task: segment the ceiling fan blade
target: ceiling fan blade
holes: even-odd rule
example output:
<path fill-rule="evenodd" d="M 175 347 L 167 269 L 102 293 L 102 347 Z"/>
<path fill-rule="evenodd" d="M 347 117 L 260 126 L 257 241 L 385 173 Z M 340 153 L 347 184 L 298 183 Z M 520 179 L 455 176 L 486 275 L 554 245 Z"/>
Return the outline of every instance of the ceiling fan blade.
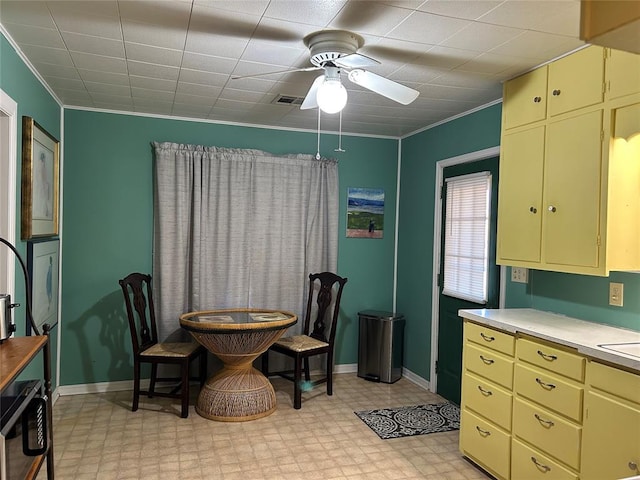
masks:
<path fill-rule="evenodd" d="M 287 73 L 302 72 L 306 72 L 318 70 L 322 69 L 322 67 L 312 66 L 314 67 L 308 67 L 291 69 L 269 72 L 260 73 L 247 75 L 237 76 L 232 76 L 231 79 L 234 80 L 248 78 L 252 78 L 256 77 Z"/>
<path fill-rule="evenodd" d="M 404 105 L 407 105 L 415 100 L 418 96 L 419 92 L 413 89 L 391 80 L 368 71 L 356 69 L 348 73 L 349 80 L 356 84 Z"/>
<path fill-rule="evenodd" d="M 375 66 L 380 64 L 380 62 L 370 57 L 358 53 L 354 53 L 339 58 L 333 61 L 337 66 L 349 68 L 361 68 Z"/>
<path fill-rule="evenodd" d="M 315 79 L 308 92 L 303 102 L 300 107 L 301 111 L 302 110 L 318 108 L 317 97 L 317 93 L 318 89 L 323 82 L 326 75 L 320 75 Z"/>

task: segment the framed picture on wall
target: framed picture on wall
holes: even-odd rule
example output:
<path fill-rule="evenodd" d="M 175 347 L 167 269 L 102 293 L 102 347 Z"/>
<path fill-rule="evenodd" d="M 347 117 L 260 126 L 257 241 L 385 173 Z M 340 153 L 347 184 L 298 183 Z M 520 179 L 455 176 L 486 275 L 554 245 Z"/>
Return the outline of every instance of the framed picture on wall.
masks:
<path fill-rule="evenodd" d="M 358 238 L 383 238 L 384 224 L 384 189 L 378 189 L 353 187 L 349 187 L 347 197 L 347 237 Z"/>
<path fill-rule="evenodd" d="M 37 240 L 28 242 L 28 255 L 27 260 L 32 303 L 32 313 L 34 321 L 41 334 L 43 325 L 47 323 L 52 327 L 58 322 L 59 262 L 59 239 L 52 240 Z M 30 332 L 30 325 L 26 330 Z"/>
<path fill-rule="evenodd" d="M 38 237 L 58 236 L 59 228 L 59 217 L 59 141 L 47 132 L 30 117 L 23 116 L 22 166 L 21 239 L 27 240 Z"/>

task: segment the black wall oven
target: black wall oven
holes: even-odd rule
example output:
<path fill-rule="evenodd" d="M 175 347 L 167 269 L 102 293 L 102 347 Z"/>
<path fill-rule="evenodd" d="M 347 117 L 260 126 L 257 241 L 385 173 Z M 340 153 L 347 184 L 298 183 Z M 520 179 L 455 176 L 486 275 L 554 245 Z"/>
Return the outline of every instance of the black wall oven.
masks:
<path fill-rule="evenodd" d="M 49 443 L 46 399 L 44 395 L 42 382 L 38 380 L 31 380 L 27 381 L 16 381 L 3 391 L 0 397 L 0 480 L 23 480 L 31 468 L 35 457 L 46 453 Z"/>

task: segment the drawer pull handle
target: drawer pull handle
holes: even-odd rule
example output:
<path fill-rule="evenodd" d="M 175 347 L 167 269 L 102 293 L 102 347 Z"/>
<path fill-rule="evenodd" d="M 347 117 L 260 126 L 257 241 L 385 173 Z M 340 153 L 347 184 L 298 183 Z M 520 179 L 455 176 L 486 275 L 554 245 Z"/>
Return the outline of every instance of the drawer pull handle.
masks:
<path fill-rule="evenodd" d="M 540 463 L 536 458 L 532 456 L 531 459 L 534 464 L 541 470 L 545 473 L 550 471 L 552 469 L 546 465 Z"/>
<path fill-rule="evenodd" d="M 539 378 L 536 378 L 536 382 L 545 389 L 552 390 L 556 388 L 556 385 L 548 383 L 546 383 Z"/>
<path fill-rule="evenodd" d="M 546 354 L 540 350 L 537 350 L 537 354 L 541 356 L 544 359 L 549 361 L 553 361 L 557 359 L 558 357 L 555 355 L 550 354 Z"/>
<path fill-rule="evenodd" d="M 483 355 L 480 355 L 480 358 L 485 364 L 490 365 L 494 363 L 495 361 L 492 359 L 485 358 Z"/>
<path fill-rule="evenodd" d="M 534 416 L 540 423 L 546 425 L 544 426 L 552 427 L 554 426 L 554 422 L 553 421 L 544 419 L 541 417 L 536 413 Z"/>
<path fill-rule="evenodd" d="M 483 386 L 478 385 L 478 388 L 480 392 L 486 396 L 490 396 L 492 395 L 492 391 L 486 390 L 481 387 Z"/>
<path fill-rule="evenodd" d="M 629 468 L 634 471 L 638 471 L 638 464 L 636 462 L 632 461 L 631 460 L 628 464 Z"/>
<path fill-rule="evenodd" d="M 491 342 L 495 340 L 495 337 L 486 335 L 485 334 L 481 332 L 480 334 L 483 339 L 488 342 Z"/>
<path fill-rule="evenodd" d="M 491 433 L 492 432 L 481 429 L 479 426 L 476 426 L 477 431 L 481 434 L 481 435 L 486 437 L 491 435 Z"/>

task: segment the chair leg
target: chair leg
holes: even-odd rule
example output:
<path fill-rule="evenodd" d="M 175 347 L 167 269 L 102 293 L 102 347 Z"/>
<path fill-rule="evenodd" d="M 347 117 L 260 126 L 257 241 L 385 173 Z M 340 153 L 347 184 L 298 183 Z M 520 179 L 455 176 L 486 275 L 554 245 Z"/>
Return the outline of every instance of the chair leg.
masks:
<path fill-rule="evenodd" d="M 327 355 L 327 367 L 326 365 L 327 370 L 326 375 L 327 373 L 327 395 L 331 396 L 333 393 L 333 355 L 331 351 Z"/>
<path fill-rule="evenodd" d="M 188 418 L 189 398 L 189 366 L 190 362 L 187 360 L 181 364 L 182 381 L 181 390 L 181 418 Z"/>
<path fill-rule="evenodd" d="M 261 369 L 263 374 L 268 378 L 269 376 L 269 352 L 267 349 L 261 356 Z"/>
<path fill-rule="evenodd" d="M 157 374 L 157 365 L 156 363 L 152 363 L 151 368 L 150 385 L 149 383 L 148 398 L 152 398 L 154 393 Z"/>
<path fill-rule="evenodd" d="M 310 366 L 309 357 L 305 357 L 304 360 L 304 367 L 305 379 L 308 383 L 310 380 Z"/>
<path fill-rule="evenodd" d="M 132 406 L 132 411 L 136 411 L 139 405 L 140 385 L 140 364 L 137 359 L 134 359 L 134 386 Z"/>
<path fill-rule="evenodd" d="M 295 363 L 294 370 L 294 409 L 301 409 L 301 396 L 302 366 L 302 359 L 300 356 L 296 356 L 294 362 Z"/>

